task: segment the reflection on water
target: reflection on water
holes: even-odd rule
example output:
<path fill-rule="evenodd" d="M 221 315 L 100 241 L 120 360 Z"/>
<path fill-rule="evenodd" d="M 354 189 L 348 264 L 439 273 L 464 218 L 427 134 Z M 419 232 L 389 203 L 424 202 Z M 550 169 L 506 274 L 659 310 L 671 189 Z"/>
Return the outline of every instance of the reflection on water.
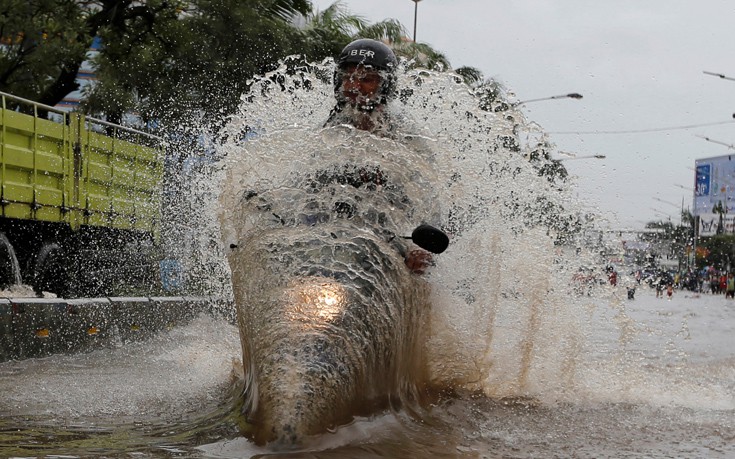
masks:
<path fill-rule="evenodd" d="M 240 389 L 238 377 L 239 344 L 236 327 L 219 319 L 202 318 L 191 325 L 170 331 L 144 346 L 133 345 L 76 356 L 59 356 L 0 364 L 1 415 L 0 420 L 0 457 L 91 457 L 296 457 L 307 458 L 454 457 L 498 458 L 567 457 L 592 458 L 646 457 L 659 458 L 729 458 L 735 452 L 735 358 L 729 345 L 734 329 L 735 304 L 721 297 L 680 295 L 671 301 L 657 300 L 653 291 L 639 290 L 634 301 L 625 301 L 622 289 L 616 297 L 593 299 L 596 309 L 612 317 L 623 306 L 637 330 L 628 339 L 629 352 L 619 348 L 621 334 L 596 334 L 591 350 L 580 358 L 574 383 L 579 392 L 579 399 L 550 403 L 527 397 L 495 398 L 478 393 L 461 392 L 440 400 L 430 411 L 431 417 L 420 422 L 402 413 L 385 413 L 369 419 L 363 417 L 336 432 L 312 440 L 310 451 L 276 452 L 255 446 L 239 435 L 235 395 Z M 687 335 L 680 333 L 683 324 L 687 322 Z"/>
<path fill-rule="evenodd" d="M 393 171 L 404 173 L 405 194 L 430 209 L 434 206 L 421 200 L 422 178 L 435 184 L 430 198 L 440 204 L 440 220 L 453 232 L 450 250 L 438 257 L 427 279 L 431 286 L 431 325 L 426 347 L 432 380 L 447 389 L 419 419 L 400 411 L 359 418 L 334 432 L 307 439 L 301 450 L 284 452 L 258 447 L 240 436 L 239 396 L 243 385 L 238 328 L 224 319 L 203 317 L 189 325 L 163 333 L 151 341 L 72 356 L 57 356 L 0 364 L 0 457 L 297 457 L 310 458 L 443 457 L 498 458 L 567 457 L 590 458 L 647 457 L 722 458 L 735 456 L 735 353 L 731 347 L 735 333 L 735 302 L 707 295 L 699 297 L 677 292 L 671 301 L 657 299 L 644 286 L 638 290 L 635 300 L 627 300 L 623 287 L 596 286 L 591 295 L 577 295 L 570 281 L 581 265 L 596 263 L 593 247 L 572 238 L 564 251 L 554 242 L 579 211 L 565 190 L 568 186 L 541 177 L 525 153 L 537 146 L 534 129 L 517 116 L 479 112 L 465 89 L 445 76 L 402 75 L 402 84 L 414 92 L 401 106 L 427 132 L 416 140 L 430 156 L 415 164 L 409 145 Z M 259 136 L 315 136 L 329 148 L 360 156 L 339 138 L 323 135 L 317 128 L 330 110 L 331 87 L 316 80 L 312 92 L 286 91 L 267 94 L 246 111 L 245 119 L 257 119 Z M 278 178 L 300 170 L 304 157 L 283 164 L 276 154 L 251 157 L 241 185 L 257 184 L 264 190 Z M 329 317 L 337 313 L 338 290 L 311 294 L 309 302 Z M 365 151 L 379 156 L 387 140 L 365 140 Z M 389 219 L 410 223 L 402 208 L 387 209 Z M 216 204 L 198 196 L 205 211 L 196 214 L 215 217 Z M 320 203 L 288 218 L 318 217 Z M 249 147 L 241 142 L 228 145 L 230 162 L 239 160 L 235 149 Z M 201 238 L 215 238 L 218 230 L 201 225 Z M 303 190 L 293 190 L 293 196 L 303 199 Z M 235 141 L 238 126 L 231 126 Z"/>
<path fill-rule="evenodd" d="M 221 320 L 203 317 L 186 326 L 169 331 L 148 341 L 71 356 L 60 355 L 0 364 L 0 385 L 2 389 L 0 427 L 0 457 L 51 454 L 92 455 L 144 451 L 158 452 L 176 449 L 178 445 L 197 444 L 237 433 L 236 424 L 231 415 L 236 392 L 233 382 L 233 359 L 238 359 L 239 343 L 231 325 Z"/>

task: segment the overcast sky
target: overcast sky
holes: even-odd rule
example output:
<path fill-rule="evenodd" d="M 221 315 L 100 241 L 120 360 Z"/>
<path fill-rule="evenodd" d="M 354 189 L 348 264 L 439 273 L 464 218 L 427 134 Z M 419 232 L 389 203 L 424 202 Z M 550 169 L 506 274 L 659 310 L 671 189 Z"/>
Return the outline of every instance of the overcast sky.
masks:
<path fill-rule="evenodd" d="M 519 101 L 575 92 L 584 95 L 582 100 L 565 99 L 529 103 L 524 110 L 528 118 L 542 125 L 559 151 L 582 155 L 606 155 L 606 160 L 580 159 L 565 161 L 566 168 L 576 177 L 576 194 L 610 219 L 613 228 L 642 228 L 647 221 L 669 218 L 678 224 L 681 207 L 692 207 L 695 159 L 735 154 L 733 148 L 715 142 L 735 145 L 735 82 L 704 74 L 704 70 L 735 78 L 735 1 L 722 0 L 424 0 L 418 3 L 417 39 L 444 53 L 454 68 L 467 65 L 479 68 L 487 76 L 503 82 Z M 373 23 L 388 18 L 398 19 L 412 36 L 415 4 L 412 0 L 342 0 L 343 6 Z M 317 9 L 324 9 L 334 2 L 330 0 L 311 0 Z M 686 129 L 667 128 L 698 126 Z"/>

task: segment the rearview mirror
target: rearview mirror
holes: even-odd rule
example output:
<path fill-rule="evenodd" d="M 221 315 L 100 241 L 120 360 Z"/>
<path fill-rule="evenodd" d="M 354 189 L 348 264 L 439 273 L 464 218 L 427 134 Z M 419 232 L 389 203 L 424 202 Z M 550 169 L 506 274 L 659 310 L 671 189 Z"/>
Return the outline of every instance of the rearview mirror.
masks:
<path fill-rule="evenodd" d="M 426 224 L 422 224 L 412 231 L 412 235 L 404 238 L 413 240 L 414 243 L 423 249 L 435 254 L 439 254 L 443 252 L 447 249 L 449 242 L 448 236 L 442 230 Z"/>

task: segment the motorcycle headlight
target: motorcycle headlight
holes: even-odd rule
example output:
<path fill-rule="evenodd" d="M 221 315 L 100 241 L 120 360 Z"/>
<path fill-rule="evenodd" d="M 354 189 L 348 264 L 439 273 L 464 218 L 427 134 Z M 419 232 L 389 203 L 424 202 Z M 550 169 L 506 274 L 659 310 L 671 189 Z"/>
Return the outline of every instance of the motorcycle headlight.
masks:
<path fill-rule="evenodd" d="M 301 279 L 288 288 L 285 293 L 285 300 L 288 307 L 290 319 L 306 323 L 321 322 L 330 322 L 342 314 L 347 303 L 347 293 L 345 287 L 333 280 L 324 278 L 311 278 L 307 279 Z"/>

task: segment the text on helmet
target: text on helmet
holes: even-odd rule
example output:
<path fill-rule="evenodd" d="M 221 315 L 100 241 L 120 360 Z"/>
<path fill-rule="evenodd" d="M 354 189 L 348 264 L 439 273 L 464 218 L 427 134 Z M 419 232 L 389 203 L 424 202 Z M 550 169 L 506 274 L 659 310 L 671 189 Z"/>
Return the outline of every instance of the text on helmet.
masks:
<path fill-rule="evenodd" d="M 362 49 L 358 50 L 356 49 L 352 49 L 354 50 L 350 50 L 350 56 L 363 56 L 367 58 L 373 58 L 375 55 L 374 51 Z"/>

